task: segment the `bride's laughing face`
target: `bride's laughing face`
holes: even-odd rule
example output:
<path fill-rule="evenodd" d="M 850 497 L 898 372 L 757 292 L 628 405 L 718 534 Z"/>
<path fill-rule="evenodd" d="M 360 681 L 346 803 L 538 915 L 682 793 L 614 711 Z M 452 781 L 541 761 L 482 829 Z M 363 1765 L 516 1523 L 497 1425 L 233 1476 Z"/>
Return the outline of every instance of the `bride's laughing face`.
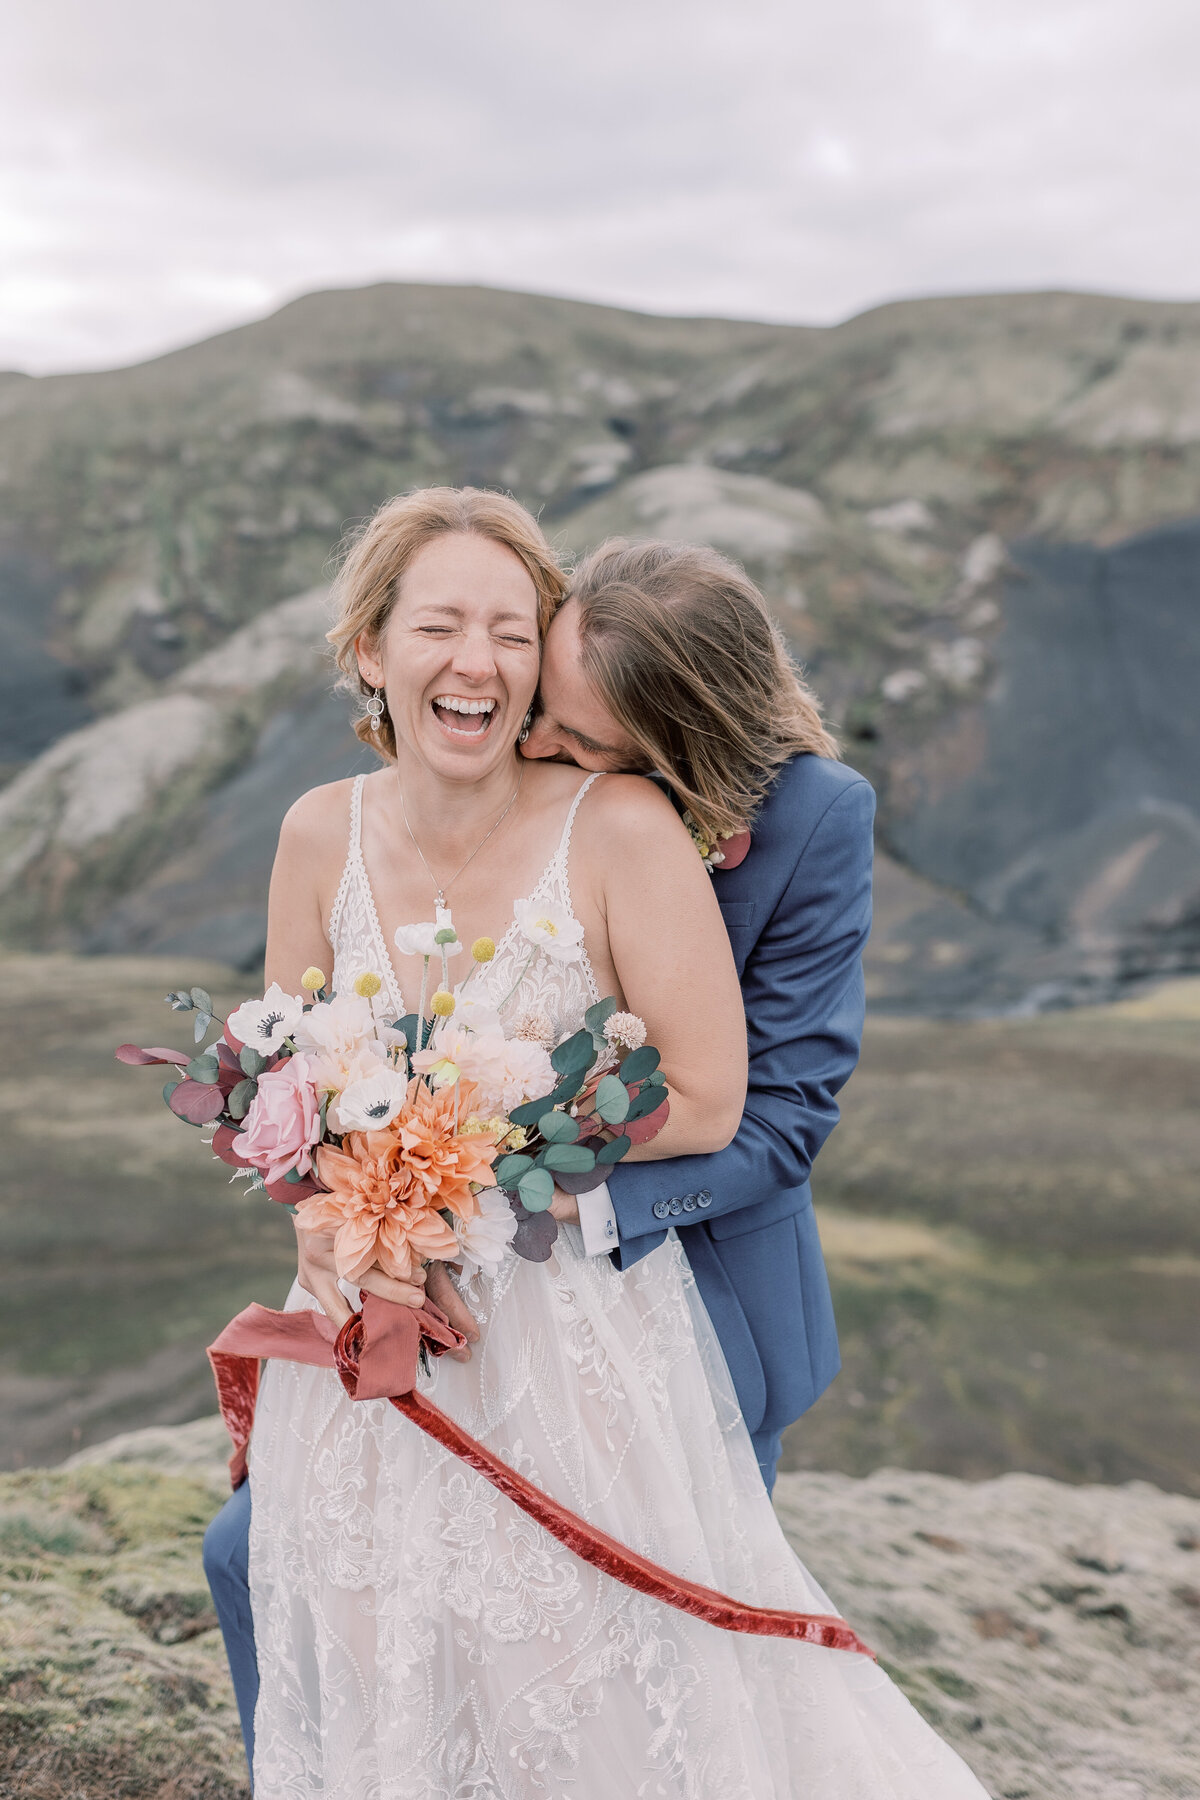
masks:
<path fill-rule="evenodd" d="M 445 533 L 428 542 L 414 557 L 400 580 L 398 596 L 378 645 L 358 641 L 359 667 L 372 686 L 383 687 L 402 763 L 408 754 L 442 778 L 473 781 L 484 777 L 510 756 L 536 690 L 539 671 L 538 596 L 532 579 L 517 555 L 494 540 L 473 534 Z"/>

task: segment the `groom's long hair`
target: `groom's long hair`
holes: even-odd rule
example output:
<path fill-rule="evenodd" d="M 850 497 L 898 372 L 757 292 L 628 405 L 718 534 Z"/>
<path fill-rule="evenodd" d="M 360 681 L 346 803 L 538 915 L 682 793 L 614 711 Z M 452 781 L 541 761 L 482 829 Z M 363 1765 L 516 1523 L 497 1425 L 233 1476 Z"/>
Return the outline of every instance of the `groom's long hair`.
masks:
<path fill-rule="evenodd" d="M 757 587 L 741 568 L 712 549 L 659 542 L 608 541 L 576 568 L 568 596 L 579 603 L 582 664 L 615 719 L 652 766 L 668 781 L 695 820 L 711 834 L 727 835 L 748 826 L 783 764 L 799 752 L 837 758 L 838 745 L 823 725 L 817 700 L 800 675 Z"/>

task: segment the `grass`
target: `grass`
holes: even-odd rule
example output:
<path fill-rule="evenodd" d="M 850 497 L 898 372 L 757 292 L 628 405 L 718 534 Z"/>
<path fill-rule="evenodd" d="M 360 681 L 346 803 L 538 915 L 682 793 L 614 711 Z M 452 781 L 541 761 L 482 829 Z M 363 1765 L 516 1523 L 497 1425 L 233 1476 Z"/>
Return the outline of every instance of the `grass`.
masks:
<path fill-rule="evenodd" d="M 1017 1020 L 944 1022 L 889 1018 L 872 1021 L 840 1125 L 818 1164 L 819 1212 L 842 1336 L 844 1374 L 785 1441 L 785 1466 L 866 1472 L 884 1463 L 979 1478 L 1017 1467 L 1073 1481 L 1149 1480 L 1183 1492 L 1200 1493 L 1200 1346 L 1195 1326 L 1200 1289 L 1200 982 L 1179 982 L 1121 1006 Z"/>

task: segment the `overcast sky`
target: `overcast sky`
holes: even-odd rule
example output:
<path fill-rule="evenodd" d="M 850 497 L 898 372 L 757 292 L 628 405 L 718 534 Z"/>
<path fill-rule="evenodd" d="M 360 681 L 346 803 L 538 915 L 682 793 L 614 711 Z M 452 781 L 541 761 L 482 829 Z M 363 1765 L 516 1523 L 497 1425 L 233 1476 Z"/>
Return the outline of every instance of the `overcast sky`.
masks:
<path fill-rule="evenodd" d="M 903 295 L 1059 286 L 1200 299 L 1200 6 L 1189 0 L 845 0 L 385 0 L 9 0 L 0 65 L 0 366 L 43 371 L 129 362 L 260 314 L 306 290 L 389 278 L 486 282 L 664 310 L 824 323 Z"/>

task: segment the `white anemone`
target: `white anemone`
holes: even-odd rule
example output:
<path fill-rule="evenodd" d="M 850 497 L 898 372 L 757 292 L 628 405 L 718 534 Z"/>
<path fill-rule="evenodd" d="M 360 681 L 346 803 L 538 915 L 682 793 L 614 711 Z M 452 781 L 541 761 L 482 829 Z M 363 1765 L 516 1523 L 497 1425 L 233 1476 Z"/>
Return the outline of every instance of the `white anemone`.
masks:
<path fill-rule="evenodd" d="M 433 958 L 439 957 L 444 953 L 448 956 L 457 955 L 463 947 L 457 938 L 444 944 L 437 943 L 437 934 L 446 929 L 455 930 L 450 910 L 443 908 L 437 908 L 435 921 L 399 926 L 394 934 L 394 943 L 401 954 Z"/>
<path fill-rule="evenodd" d="M 514 903 L 514 914 L 519 930 L 530 945 L 542 949 L 555 963 L 566 964 L 579 960 L 583 953 L 583 927 L 562 904 L 546 900 L 520 899 Z"/>
<path fill-rule="evenodd" d="M 278 984 L 274 982 L 261 1000 L 246 1001 L 228 1017 L 228 1026 L 239 1042 L 267 1056 L 276 1052 L 285 1039 L 293 1035 L 304 1016 L 304 997 L 286 995 Z"/>
<path fill-rule="evenodd" d="M 336 1103 L 337 1121 L 336 1129 L 340 1132 L 380 1130 L 390 1124 L 406 1102 L 408 1083 L 402 1072 L 383 1062 L 375 1072 L 353 1081 L 343 1090 Z"/>
<path fill-rule="evenodd" d="M 479 1213 L 466 1220 L 454 1217 L 453 1225 L 464 1274 L 468 1279 L 479 1270 L 491 1276 L 498 1272 L 517 1229 L 517 1222 L 506 1195 L 495 1188 L 481 1190 L 475 1197 Z"/>

